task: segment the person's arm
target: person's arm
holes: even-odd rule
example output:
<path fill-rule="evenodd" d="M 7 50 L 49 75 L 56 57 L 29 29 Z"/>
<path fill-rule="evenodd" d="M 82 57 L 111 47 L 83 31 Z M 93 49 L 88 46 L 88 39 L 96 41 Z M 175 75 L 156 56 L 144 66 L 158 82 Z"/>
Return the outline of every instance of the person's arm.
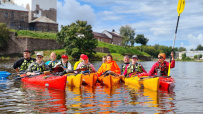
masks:
<path fill-rule="evenodd" d="M 100 77 L 100 76 L 103 72 L 103 67 L 105 64 L 104 62 L 100 67 L 97 72 L 98 77 Z"/>
<path fill-rule="evenodd" d="M 68 72 L 72 71 L 72 64 L 71 66 L 70 62 L 68 62 L 68 68 L 66 68 L 66 72 Z"/>
<path fill-rule="evenodd" d="M 114 64 L 115 68 L 115 72 L 118 74 L 121 74 L 120 69 L 116 62 Z"/>
<path fill-rule="evenodd" d="M 148 73 L 146 71 L 141 64 L 140 64 L 143 72 L 146 73 Z"/>
<path fill-rule="evenodd" d="M 19 68 L 22 64 L 24 60 L 24 58 L 22 58 L 18 60 L 13 64 L 13 67 L 18 74 L 20 72 L 19 69 Z"/>
<path fill-rule="evenodd" d="M 150 70 L 148 74 L 150 76 L 152 76 L 154 74 L 155 66 L 156 68 L 156 63 L 155 63 Z"/>
<path fill-rule="evenodd" d="M 125 69 L 124 73 L 123 74 L 125 77 L 127 74 L 127 67 L 130 65 L 128 64 Z"/>

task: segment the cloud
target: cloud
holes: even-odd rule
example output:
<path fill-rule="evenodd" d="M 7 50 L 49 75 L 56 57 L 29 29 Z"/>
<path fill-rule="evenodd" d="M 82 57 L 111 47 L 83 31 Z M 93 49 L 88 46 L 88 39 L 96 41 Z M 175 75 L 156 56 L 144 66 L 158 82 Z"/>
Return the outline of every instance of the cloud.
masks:
<path fill-rule="evenodd" d="M 196 36 L 191 34 L 188 34 L 187 39 L 189 43 L 189 45 L 187 46 L 185 46 L 187 50 L 194 49 L 198 48 L 197 47 L 197 45 L 201 44 L 202 46 L 203 42 L 203 34 L 200 34 Z"/>
<path fill-rule="evenodd" d="M 96 14 L 94 14 L 94 9 L 90 7 L 92 6 L 86 5 L 82 5 L 78 2 L 75 0 L 65 0 L 60 2 L 59 0 L 57 3 L 57 20 L 59 24 L 59 28 L 61 24 L 62 25 L 68 25 L 72 23 L 77 21 L 78 20 L 83 20 L 88 22 L 88 24 L 94 25 L 96 20 Z"/>

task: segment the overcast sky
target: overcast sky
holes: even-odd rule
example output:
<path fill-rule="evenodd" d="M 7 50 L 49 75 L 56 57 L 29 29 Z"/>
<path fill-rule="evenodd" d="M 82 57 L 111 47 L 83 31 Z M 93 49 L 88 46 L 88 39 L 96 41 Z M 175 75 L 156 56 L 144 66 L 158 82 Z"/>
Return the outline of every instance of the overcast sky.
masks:
<path fill-rule="evenodd" d="M 161 45 L 172 46 L 174 37 L 177 20 L 178 16 L 177 9 L 178 0 L 117 0 L 58 0 L 57 7 L 57 21 L 59 24 L 59 26 L 64 25 L 68 25 L 78 20 L 84 20 L 88 22 L 93 27 L 93 31 L 98 32 L 102 32 L 105 30 L 112 31 L 112 29 L 119 33 L 119 28 L 122 26 L 129 25 L 135 29 L 136 34 L 144 34 L 149 40 L 148 45 L 153 45 L 157 44 Z M 178 30 L 176 38 L 175 47 L 184 47 L 188 49 L 188 51 L 193 48 L 194 50 L 198 44 L 203 45 L 203 0 L 185 0 L 186 4 L 183 12 L 181 13 L 180 18 Z"/>

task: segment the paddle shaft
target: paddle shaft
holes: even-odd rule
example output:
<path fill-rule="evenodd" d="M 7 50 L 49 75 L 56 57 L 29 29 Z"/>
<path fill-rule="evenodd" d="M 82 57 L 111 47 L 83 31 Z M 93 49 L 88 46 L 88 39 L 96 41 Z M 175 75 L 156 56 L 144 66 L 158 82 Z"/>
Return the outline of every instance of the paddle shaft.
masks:
<path fill-rule="evenodd" d="M 178 20 L 177 21 L 175 33 L 174 38 L 172 50 L 173 52 L 175 42 L 176 36 L 177 33 L 179 20 L 180 16 L 178 16 Z M 170 61 L 171 61 L 171 60 L 170 59 Z"/>

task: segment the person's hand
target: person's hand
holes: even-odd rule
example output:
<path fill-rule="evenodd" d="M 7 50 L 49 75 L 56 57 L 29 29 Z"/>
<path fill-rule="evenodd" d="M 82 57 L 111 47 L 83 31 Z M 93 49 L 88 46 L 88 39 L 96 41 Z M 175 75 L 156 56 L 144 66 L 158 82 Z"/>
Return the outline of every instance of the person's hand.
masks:
<path fill-rule="evenodd" d="M 174 51 L 172 51 L 171 54 L 172 60 L 174 60 Z"/>

